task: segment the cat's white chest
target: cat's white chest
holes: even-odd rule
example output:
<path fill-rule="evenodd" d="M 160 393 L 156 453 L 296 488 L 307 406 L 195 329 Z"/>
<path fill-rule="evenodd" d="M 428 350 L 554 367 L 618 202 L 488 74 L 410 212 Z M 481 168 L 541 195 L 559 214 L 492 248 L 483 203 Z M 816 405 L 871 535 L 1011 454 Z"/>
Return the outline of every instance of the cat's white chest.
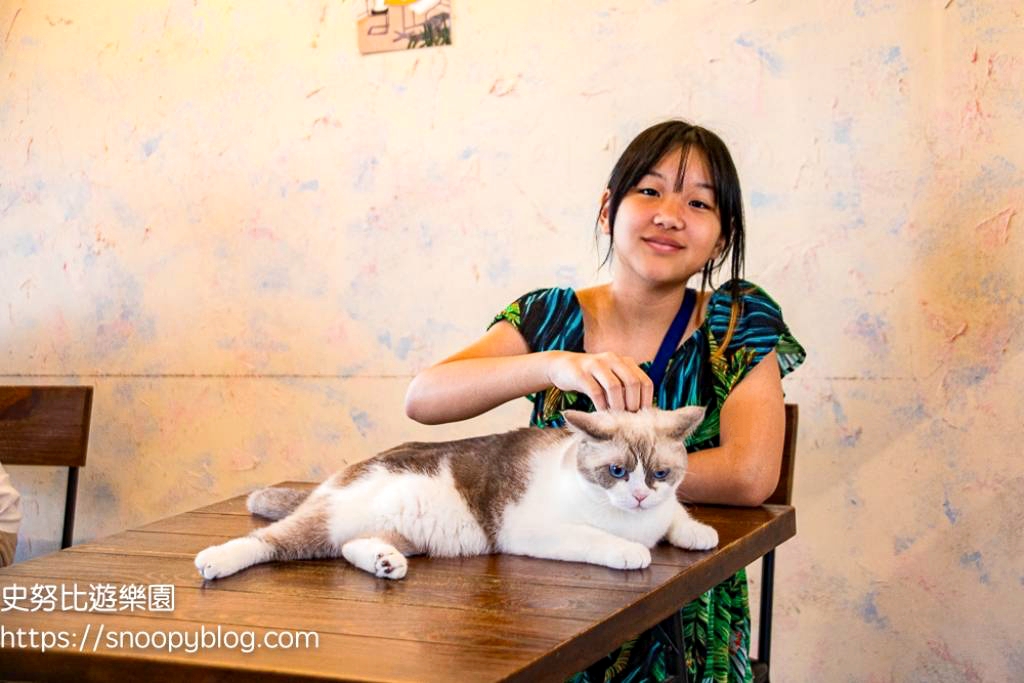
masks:
<path fill-rule="evenodd" d="M 579 484 L 573 458 L 537 457 L 534 461 L 534 466 L 529 487 L 523 497 L 506 508 L 501 529 L 513 532 L 524 529 L 550 527 L 557 524 L 590 526 L 610 533 L 616 536 L 651 547 L 664 537 L 672 521 L 676 504 L 667 504 L 648 510 L 624 510 L 614 507 L 588 493 Z"/>

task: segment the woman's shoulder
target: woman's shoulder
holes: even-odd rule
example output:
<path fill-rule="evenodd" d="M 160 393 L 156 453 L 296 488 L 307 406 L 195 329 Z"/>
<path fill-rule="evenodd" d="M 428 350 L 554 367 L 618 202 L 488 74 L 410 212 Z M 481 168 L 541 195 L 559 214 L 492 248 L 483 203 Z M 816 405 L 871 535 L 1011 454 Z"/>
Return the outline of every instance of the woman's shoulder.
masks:
<path fill-rule="evenodd" d="M 734 314 L 733 309 L 735 304 L 740 304 L 740 316 L 747 315 L 749 307 L 772 310 L 781 318 L 781 308 L 772 296 L 762 287 L 745 279 L 732 279 L 721 284 L 711 295 L 708 310 L 708 317 L 715 316 L 724 316 L 730 319 Z"/>
<path fill-rule="evenodd" d="M 549 287 L 531 290 L 520 296 L 511 303 L 508 307 L 517 307 L 521 312 L 529 308 L 536 309 L 563 308 L 567 305 L 578 304 L 577 292 L 572 287 Z"/>
<path fill-rule="evenodd" d="M 790 331 L 778 303 L 761 287 L 747 280 L 736 279 L 724 283 L 713 294 L 707 317 L 709 336 L 723 344 L 728 354 L 743 352 L 751 354 L 751 366 L 772 350 L 777 352 L 782 376 L 786 375 L 802 363 L 806 355 L 804 349 Z"/>
<path fill-rule="evenodd" d="M 548 287 L 529 291 L 511 302 L 491 320 L 491 326 L 502 320 L 510 323 L 522 332 L 527 331 L 536 332 L 549 326 L 553 318 L 560 318 L 579 311 L 579 302 L 572 287 Z"/>
<path fill-rule="evenodd" d="M 608 283 L 581 289 L 573 292 L 577 305 L 592 318 L 598 317 L 602 311 L 606 310 L 608 306 L 610 297 L 610 289 Z"/>

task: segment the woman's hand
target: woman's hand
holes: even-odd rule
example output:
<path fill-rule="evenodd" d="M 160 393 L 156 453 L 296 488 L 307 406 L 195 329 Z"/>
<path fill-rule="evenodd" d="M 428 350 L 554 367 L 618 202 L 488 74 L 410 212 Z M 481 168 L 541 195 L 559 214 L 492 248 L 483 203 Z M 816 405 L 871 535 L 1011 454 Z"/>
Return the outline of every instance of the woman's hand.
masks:
<path fill-rule="evenodd" d="M 639 366 L 634 359 L 609 352 L 593 353 L 553 352 L 547 368 L 547 376 L 552 385 L 563 391 L 574 391 L 586 394 L 593 402 L 597 410 L 626 410 L 634 412 L 653 405 L 654 389 L 652 380 Z"/>

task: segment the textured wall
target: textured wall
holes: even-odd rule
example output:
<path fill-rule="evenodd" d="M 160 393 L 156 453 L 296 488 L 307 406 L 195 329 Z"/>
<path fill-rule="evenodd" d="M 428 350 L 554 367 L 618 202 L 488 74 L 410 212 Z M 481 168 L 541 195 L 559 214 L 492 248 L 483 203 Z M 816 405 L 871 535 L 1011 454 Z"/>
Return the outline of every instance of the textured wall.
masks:
<path fill-rule="evenodd" d="M 776 296 L 811 357 L 786 385 L 802 412 L 795 497 L 799 512 L 799 537 L 781 548 L 774 652 L 779 681 L 997 681 L 1018 677 L 1024 665 L 1019 623 L 1024 607 L 1024 480 L 1020 466 L 1024 252 L 1021 247 L 1024 209 L 1024 10 L 1016 3 L 961 0 L 821 2 L 457 2 L 451 48 L 362 57 L 355 46 L 353 3 L 0 2 L 0 383 L 89 383 L 96 387 L 91 448 L 82 480 L 77 537 L 94 538 L 286 478 L 314 479 L 401 440 L 481 433 L 525 423 L 529 405 L 523 400 L 470 423 L 427 429 L 404 418 L 401 398 L 413 373 L 478 336 L 494 312 L 526 289 L 553 284 L 583 286 L 601 278 L 590 234 L 602 184 L 622 146 L 643 127 L 667 116 L 686 116 L 717 129 L 733 148 L 745 185 L 750 237 L 748 276 Z M 46 553 L 57 545 L 63 474 L 21 467 L 12 473 L 27 499 L 19 558 Z"/>

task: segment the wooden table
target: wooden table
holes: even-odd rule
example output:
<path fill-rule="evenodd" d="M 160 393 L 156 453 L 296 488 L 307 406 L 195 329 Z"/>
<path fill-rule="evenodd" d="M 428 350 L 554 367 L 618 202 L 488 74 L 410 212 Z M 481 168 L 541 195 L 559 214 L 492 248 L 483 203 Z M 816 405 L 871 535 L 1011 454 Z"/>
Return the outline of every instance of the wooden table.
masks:
<path fill-rule="evenodd" d="M 247 514 L 242 496 L 0 570 L 0 589 L 13 598 L 37 585 L 86 590 L 92 585 L 147 586 L 174 584 L 173 612 L 121 610 L 117 613 L 80 611 L 1 611 L 0 679 L 118 681 L 137 679 L 207 681 L 319 680 L 368 681 L 555 681 L 592 663 L 626 639 L 661 621 L 682 605 L 795 535 L 795 511 L 785 505 L 756 508 L 696 507 L 694 514 L 717 529 L 722 543 L 712 552 L 687 552 L 665 545 L 657 546 L 649 569 L 631 571 L 502 555 L 453 559 L 411 558 L 408 576 L 399 582 L 377 579 L 338 560 L 259 565 L 229 578 L 203 583 L 192 562 L 202 548 L 246 533 L 266 522 Z M 223 647 L 187 652 L 150 649 L 107 649 L 109 636 L 122 631 L 212 633 L 251 631 L 258 645 L 269 631 L 316 631 L 320 645 L 293 649 L 258 648 L 249 653 Z M 66 632 L 69 644 L 42 652 L 27 645 L 11 648 L 17 628 L 24 634 Z M 14 599 L 9 602 L 23 608 L 53 606 Z M 104 633 L 95 652 L 91 650 L 101 627 Z M 293 637 L 276 633 L 274 642 Z M 118 599 L 118 608 L 131 605 Z"/>

